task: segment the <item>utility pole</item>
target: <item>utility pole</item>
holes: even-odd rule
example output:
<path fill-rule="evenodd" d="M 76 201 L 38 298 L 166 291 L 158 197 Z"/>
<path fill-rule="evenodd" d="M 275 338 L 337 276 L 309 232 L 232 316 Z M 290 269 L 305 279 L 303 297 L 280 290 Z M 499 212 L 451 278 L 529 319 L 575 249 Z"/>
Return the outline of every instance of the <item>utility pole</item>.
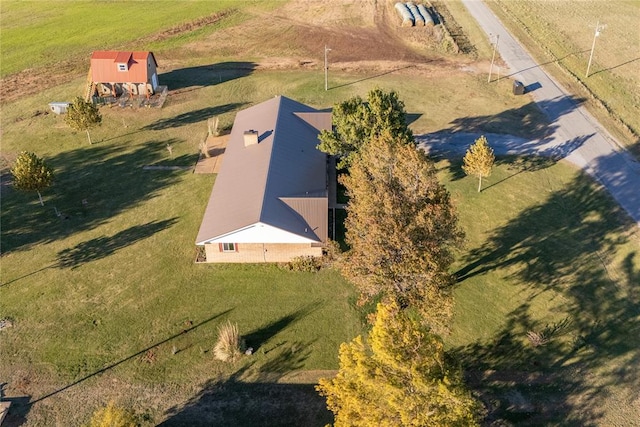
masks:
<path fill-rule="evenodd" d="M 329 49 L 325 44 L 324 53 L 324 61 L 325 81 L 325 91 L 329 90 L 328 89 L 328 52 L 332 49 Z"/>
<path fill-rule="evenodd" d="M 488 79 L 488 83 L 492 82 L 491 81 L 492 70 L 493 68 L 497 47 L 499 40 L 499 34 L 497 34 L 496 37 L 496 41 L 494 45 L 493 46 L 493 51 L 492 58 L 489 75 Z"/>
<path fill-rule="evenodd" d="M 593 41 L 590 55 L 586 72 L 586 74 L 585 78 L 588 78 L 594 52 L 595 47 L 596 39 L 600 34 L 600 31 L 606 27 L 606 24 L 600 25 L 598 20 L 595 29 Z"/>

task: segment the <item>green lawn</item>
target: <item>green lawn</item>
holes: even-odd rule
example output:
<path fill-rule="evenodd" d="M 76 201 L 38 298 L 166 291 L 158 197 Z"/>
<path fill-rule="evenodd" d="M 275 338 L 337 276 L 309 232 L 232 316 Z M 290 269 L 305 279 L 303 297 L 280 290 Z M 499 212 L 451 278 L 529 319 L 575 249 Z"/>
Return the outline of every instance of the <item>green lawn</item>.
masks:
<path fill-rule="evenodd" d="M 177 33 L 177 37 L 148 37 L 170 29 L 179 29 L 182 25 L 220 13 L 227 13 L 224 25 L 231 25 L 241 17 L 244 10 L 253 9 L 269 10 L 279 2 L 249 1 L 236 2 L 224 1 L 190 1 L 182 2 L 153 0 L 142 2 L 118 2 L 117 8 L 110 2 L 83 1 L 61 6 L 54 2 L 33 2 L 3 1 L 0 5 L 0 23 L 2 30 L 1 77 L 29 68 L 47 66 L 83 57 L 88 58 L 93 50 L 110 49 L 138 49 L 154 50 L 178 47 L 186 42 L 218 30 L 223 23 L 205 25 L 196 31 Z"/>
<path fill-rule="evenodd" d="M 442 173 L 459 207 L 461 221 L 467 233 L 467 246 L 454 267 L 459 280 L 455 291 L 456 313 L 448 346 L 460 359 L 474 388 L 483 392 L 485 400 L 493 410 L 489 414 L 522 425 L 628 425 L 640 415 L 635 399 L 638 385 L 637 362 L 640 357 L 640 300 L 636 288 L 640 280 L 640 233 L 606 194 L 588 178 L 563 164 L 503 158 L 479 195 L 476 190 L 477 180 L 459 175 L 459 163 L 440 162 Z M 536 347 L 526 338 L 529 331 L 544 334 L 549 342 Z"/>
<path fill-rule="evenodd" d="M 362 331 L 362 314 L 352 306 L 355 297 L 350 286 L 331 270 L 316 275 L 287 272 L 271 266 L 195 266 L 194 240 L 214 178 L 183 171 L 142 171 L 144 164 L 193 165 L 198 144 L 206 130 L 206 118 L 216 114 L 229 126 L 236 110 L 281 93 L 322 108 L 378 85 L 399 91 L 410 112 L 430 111 L 429 100 L 408 92 L 411 78 L 386 76 L 371 79 L 336 73 L 333 78 L 341 87 L 324 92 L 320 73 L 296 72 L 253 72 L 171 97 L 163 110 L 103 108 L 103 125 L 92 132 L 95 145 L 88 145 L 85 134 L 71 131 L 58 116 L 42 113 L 47 99 L 81 89 L 80 80 L 11 104 L 2 115 L 4 164 L 25 147 L 45 157 L 56 171 L 56 185 L 44 194 L 46 207 L 39 207 L 36 196 L 3 188 L 2 223 L 2 284 L 0 291 L 0 317 L 11 317 L 15 326 L 2 331 L 0 375 L 9 382 L 12 395 L 25 393 L 38 403 L 26 407 L 31 425 L 47 425 L 54 416 L 81 423 L 95 406 L 113 398 L 158 421 L 168 417 L 176 422 L 196 419 L 207 406 L 216 405 L 227 420 L 238 420 L 238 406 L 255 405 L 247 417 L 261 416 L 276 407 L 285 421 L 295 419 L 328 421 L 323 402 L 311 387 L 324 370 L 337 368 L 337 346 Z M 616 412 L 615 400 L 625 399 L 634 384 L 623 367 L 637 355 L 637 306 L 629 285 L 638 281 L 638 236 L 617 220 L 620 215 L 609 199 L 568 166 L 533 161 L 501 164 L 478 195 L 475 181 L 461 176 L 458 165 L 438 164 L 459 208 L 468 243 L 455 267 L 462 279 L 456 291 L 456 317 L 448 345 L 475 376 L 490 370 L 552 376 L 556 388 L 550 418 L 589 422 L 633 419 L 633 405 Z M 531 107 L 526 99 L 507 97 L 448 126 L 443 125 L 458 107 L 442 105 L 437 114 L 420 114 L 413 123 L 416 132 L 462 127 L 478 130 L 491 125 L 480 118 L 493 116 L 506 126 L 515 128 L 519 112 Z M 235 321 L 258 352 L 238 365 L 225 368 L 210 355 L 218 324 L 227 320 Z M 568 318 L 569 322 L 546 346 L 530 348 L 525 335 L 529 329 L 537 331 Z M 513 397 L 498 378 L 483 390 L 505 406 Z M 539 379 L 540 387 L 517 386 L 525 402 L 538 402 L 550 381 Z M 526 416 L 535 424 L 547 400 Z M 470 76 L 465 85 L 482 89 L 478 80 Z M 235 403 L 222 399 L 216 390 L 226 390 Z M 586 403 L 597 405 L 602 414 L 586 409 Z M 68 218 L 63 220 L 54 215 L 54 206 Z M 290 401 L 299 403 L 285 409 L 278 405 Z M 69 410 L 80 401 L 83 411 Z M 166 143 L 175 146 L 170 159 Z M 118 389 L 104 391 L 114 381 Z"/>
<path fill-rule="evenodd" d="M 195 175 L 190 171 L 142 170 L 143 165 L 166 164 L 189 166 L 195 164 L 198 143 L 206 132 L 206 118 L 218 113 L 228 125 L 237 109 L 263 100 L 285 88 L 275 72 L 237 78 L 196 92 L 196 96 L 171 96 L 163 110 L 126 110 L 102 107 L 103 125 L 92 131 L 94 145 L 89 145 L 84 134 L 70 130 L 59 116 L 41 113 L 51 93 L 72 93 L 78 82 L 14 103 L 3 115 L 3 172 L 20 149 L 29 149 L 44 157 L 55 170 L 55 186 L 44 192 L 45 206 L 40 208 L 35 195 L 19 193 L 8 186 L 2 188 L 2 285 L 0 289 L 0 318 L 11 318 L 14 327 L 2 330 L 0 376 L 11 384 L 8 395 L 30 395 L 35 404 L 22 408 L 32 425 L 47 425 L 60 416 L 69 424 L 81 423 L 96 406 L 114 397 L 158 422 L 166 417 L 183 421 L 198 415 L 199 395 L 208 395 L 212 387 L 229 387 L 255 403 L 255 409 L 243 411 L 245 420 L 267 416 L 276 423 L 307 419 L 309 425 L 328 423 L 324 401 L 313 389 L 313 384 L 324 371 L 337 368 L 337 347 L 361 332 L 362 325 L 353 290 L 334 270 L 313 274 L 288 272 L 271 265 L 225 266 L 196 265 L 194 241 L 215 176 Z M 236 322 L 255 355 L 229 368 L 214 360 L 212 352 L 218 325 L 228 320 Z M 290 96 L 303 96 L 312 76 L 292 73 Z M 222 402 L 225 419 L 232 420 L 248 402 L 239 397 Z M 119 390 L 105 391 L 113 380 L 122 385 Z M 149 398 L 135 399 L 141 387 Z M 166 143 L 174 145 L 173 158 L 169 156 Z M 277 407 L 278 417 L 268 414 Z M 303 88 L 296 95 L 298 81 Z"/>
<path fill-rule="evenodd" d="M 410 79 L 421 85 L 422 78 L 333 73 L 333 90 L 324 91 L 322 74 L 314 71 L 262 71 L 230 69 L 227 63 L 219 68 L 195 69 L 203 80 L 193 87 L 185 77 L 194 72 L 194 67 L 164 71 L 165 82 L 185 90 L 169 97 L 163 109 L 140 110 L 102 107 L 103 124 L 91 132 L 94 145 L 89 145 L 85 134 L 68 129 L 62 117 L 46 112 L 50 99 L 69 99 L 82 91 L 83 81 L 79 79 L 6 105 L 2 113 L 2 167 L 5 181 L 8 167 L 20 150 L 28 149 L 45 158 L 55 171 L 55 185 L 43 193 L 45 206 L 40 208 L 35 195 L 16 192 L 9 186 L 2 187 L 2 286 L 0 290 L 0 318 L 11 318 L 15 326 L 2 331 L 0 346 L 0 376 L 11 385 L 5 391 L 12 396 L 29 395 L 33 404 L 22 407 L 31 425 L 49 425 L 54 417 L 70 424 L 80 424 L 96 406 L 113 399 L 146 414 L 150 420 L 197 418 L 202 402 L 208 402 L 212 388 L 227 387 L 263 405 L 245 413 L 246 419 L 264 417 L 271 407 L 281 412 L 275 423 L 306 419 L 310 425 L 328 423 L 324 400 L 313 391 L 313 384 L 324 371 L 337 368 L 337 347 L 361 332 L 364 315 L 353 306 L 354 290 L 333 270 L 314 275 L 288 272 L 270 266 L 196 266 L 194 241 L 214 179 L 187 171 L 143 170 L 144 165 L 164 164 L 192 166 L 209 117 L 219 115 L 222 127 L 230 126 L 236 111 L 281 93 L 323 109 L 356 94 L 363 96 L 375 85 L 398 90 L 412 113 L 426 111 L 428 100 L 410 92 Z M 235 321 L 257 354 L 229 368 L 215 362 L 211 353 L 218 325 L 227 320 Z M 479 111 L 487 115 L 502 108 L 517 110 L 529 102 L 498 93 L 501 103 Z M 247 406 L 246 398 L 219 402 L 226 419 L 234 419 L 237 408 Z M 441 126 L 416 113 L 415 129 L 437 129 Z M 453 106 L 441 109 L 444 121 L 456 114 Z M 471 76 L 464 84 L 483 90 L 479 80 Z M 173 158 L 168 154 L 167 143 L 173 145 Z M 224 78 L 209 79 L 220 71 Z M 120 387 L 107 390 L 112 381 Z"/>

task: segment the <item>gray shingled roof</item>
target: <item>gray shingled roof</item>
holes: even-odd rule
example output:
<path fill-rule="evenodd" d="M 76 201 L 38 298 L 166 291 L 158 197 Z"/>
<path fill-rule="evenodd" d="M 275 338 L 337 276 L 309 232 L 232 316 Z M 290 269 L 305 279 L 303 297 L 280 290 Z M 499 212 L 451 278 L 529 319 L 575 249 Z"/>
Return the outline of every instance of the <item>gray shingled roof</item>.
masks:
<path fill-rule="evenodd" d="M 196 241 L 198 245 L 216 241 L 225 241 L 224 236 L 260 223 L 268 225 L 304 238 L 311 242 L 324 242 L 327 238 L 328 209 L 327 190 L 326 155 L 317 150 L 319 129 L 331 129 L 331 113 L 322 112 L 282 96 L 277 97 L 241 111 L 236 116 L 220 171 L 215 182 Z M 258 132 L 258 144 L 244 147 L 244 131 L 254 130 Z M 251 243 L 270 243 L 265 240 Z"/>

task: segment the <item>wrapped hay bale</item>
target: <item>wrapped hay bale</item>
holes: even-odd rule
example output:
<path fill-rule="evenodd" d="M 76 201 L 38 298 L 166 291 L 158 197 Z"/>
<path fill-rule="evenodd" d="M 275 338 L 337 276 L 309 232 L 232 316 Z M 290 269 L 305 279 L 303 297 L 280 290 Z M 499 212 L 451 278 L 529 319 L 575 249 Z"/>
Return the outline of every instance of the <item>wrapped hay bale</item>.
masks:
<path fill-rule="evenodd" d="M 414 19 L 415 25 L 416 26 L 425 26 L 425 20 L 421 14 L 420 13 L 417 7 L 413 2 L 410 1 L 406 3 L 407 8 L 409 9 Z"/>
<path fill-rule="evenodd" d="M 395 4 L 395 8 L 398 12 L 402 20 L 402 27 L 409 27 L 414 26 L 414 19 L 412 14 L 408 7 L 402 2 L 398 2 Z"/>
<path fill-rule="evenodd" d="M 419 4 L 418 3 L 417 8 L 420 14 L 421 14 L 425 21 L 425 25 L 428 26 L 433 26 L 434 24 L 434 20 L 433 18 L 427 9 L 423 4 Z"/>

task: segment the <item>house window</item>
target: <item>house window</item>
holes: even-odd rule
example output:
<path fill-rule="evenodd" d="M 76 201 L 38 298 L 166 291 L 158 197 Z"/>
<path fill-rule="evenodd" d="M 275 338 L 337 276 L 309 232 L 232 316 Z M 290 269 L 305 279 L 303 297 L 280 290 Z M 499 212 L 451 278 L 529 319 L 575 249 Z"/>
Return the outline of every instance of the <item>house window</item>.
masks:
<path fill-rule="evenodd" d="M 225 252 L 236 252 L 236 247 L 235 243 L 222 243 L 222 251 Z"/>
<path fill-rule="evenodd" d="M 119 63 L 118 66 L 118 71 L 127 71 L 127 64 L 121 63 Z"/>

